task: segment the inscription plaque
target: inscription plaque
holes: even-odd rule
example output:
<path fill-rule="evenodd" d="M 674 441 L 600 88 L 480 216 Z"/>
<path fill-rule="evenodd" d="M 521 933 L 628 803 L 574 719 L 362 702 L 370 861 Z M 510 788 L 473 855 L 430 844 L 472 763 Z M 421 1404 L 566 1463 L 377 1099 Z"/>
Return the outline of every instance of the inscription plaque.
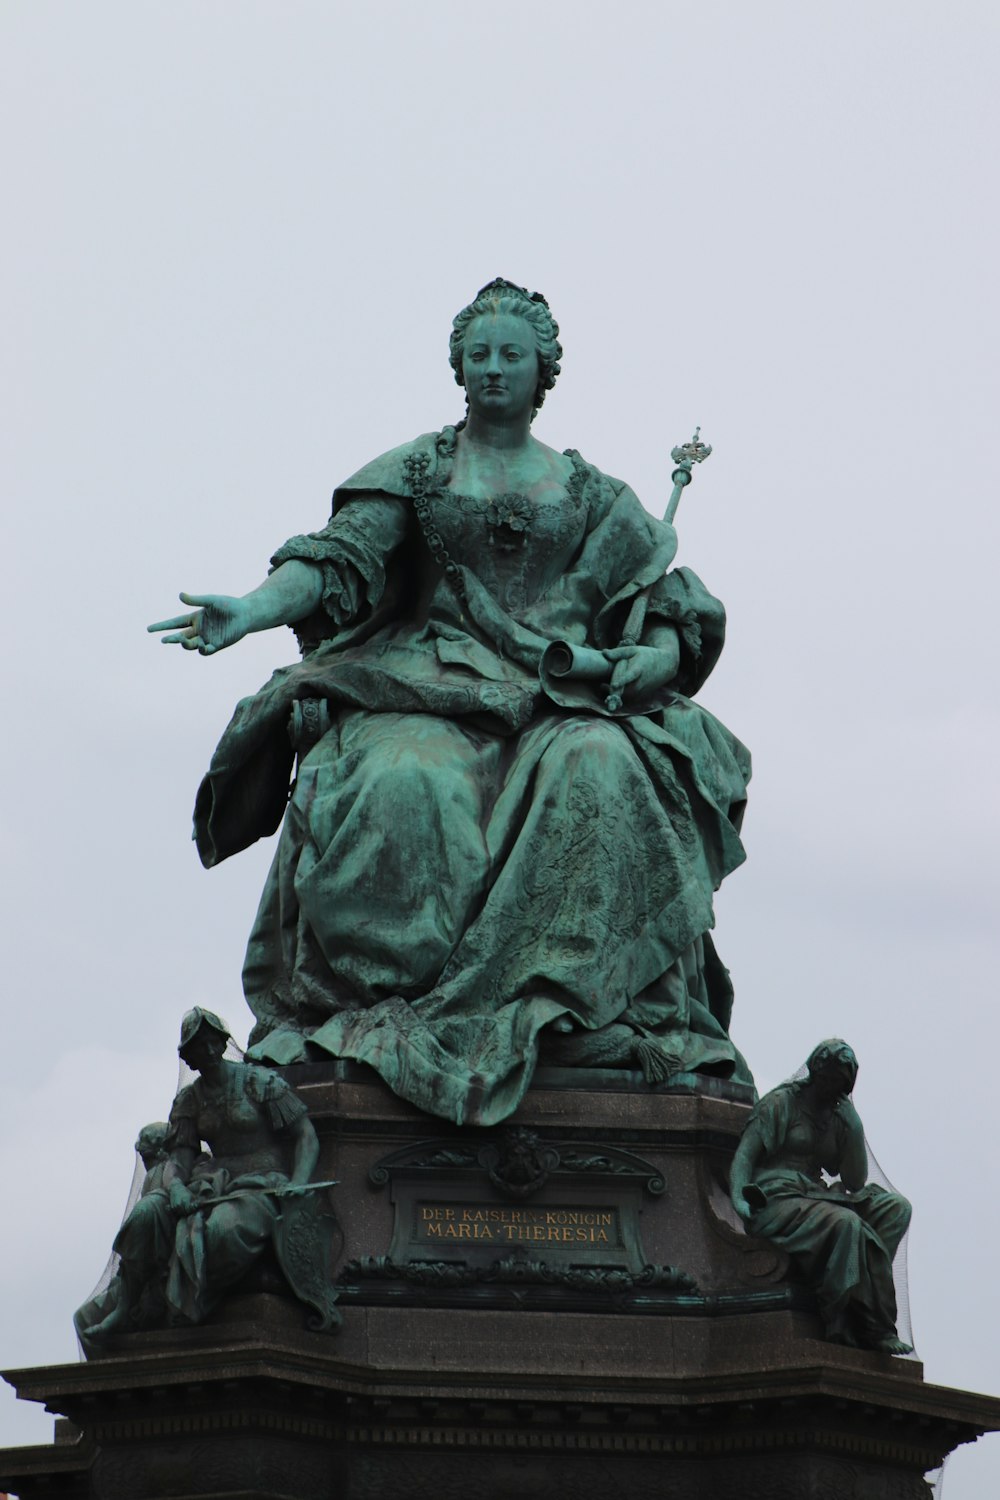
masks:
<path fill-rule="evenodd" d="M 618 1206 L 595 1208 L 576 1205 L 564 1207 L 515 1207 L 485 1203 L 448 1203 L 419 1201 L 415 1203 L 416 1216 L 411 1237 L 415 1246 L 481 1242 L 504 1248 L 520 1244 L 611 1250 L 625 1248 L 621 1230 L 621 1213 Z"/>
<path fill-rule="evenodd" d="M 535 1159 L 544 1166 L 530 1182 L 530 1202 L 519 1183 L 506 1186 L 502 1174 L 504 1159 L 494 1143 L 423 1142 L 384 1159 L 370 1173 L 375 1184 L 388 1185 L 395 1211 L 391 1244 L 380 1252 L 396 1265 L 433 1261 L 458 1262 L 482 1267 L 514 1257 L 525 1257 L 554 1266 L 608 1267 L 639 1274 L 646 1265 L 639 1230 L 644 1201 L 662 1194 L 666 1186 L 656 1168 L 627 1152 L 535 1141 Z"/>

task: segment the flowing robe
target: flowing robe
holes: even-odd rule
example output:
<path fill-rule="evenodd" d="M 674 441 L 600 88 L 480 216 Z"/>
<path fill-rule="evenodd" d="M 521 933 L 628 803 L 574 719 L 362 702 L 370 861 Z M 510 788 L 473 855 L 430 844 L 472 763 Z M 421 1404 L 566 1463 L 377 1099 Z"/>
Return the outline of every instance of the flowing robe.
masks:
<path fill-rule="evenodd" d="M 306 1033 L 314 1047 L 371 1064 L 399 1095 L 444 1118 L 488 1125 L 512 1112 L 531 1079 L 542 1029 L 562 1015 L 587 1032 L 622 1023 L 662 1054 L 667 1069 L 750 1076 L 728 1036 L 732 989 L 710 941 L 713 890 L 744 857 L 739 835 L 750 757 L 728 730 L 691 700 L 722 650 L 725 612 L 687 568 L 667 572 L 677 546 L 673 528 L 649 516 L 630 489 L 572 454 L 573 476 L 562 499 L 526 508 L 456 494 L 448 485 L 456 434 L 447 428 L 384 455 L 335 492 L 333 518 L 323 531 L 286 542 L 272 561 L 311 561 L 324 571 L 323 601 L 317 616 L 298 627 L 306 655 L 238 706 L 199 792 L 194 827 L 202 860 L 210 866 L 285 822 L 248 948 L 243 987 L 258 1022 L 253 1055 L 279 1062 L 297 1055 L 287 1033 Z M 640 593 L 647 600 L 646 631 L 675 628 L 681 652 L 677 675 L 656 699 L 609 712 L 602 687 L 551 677 L 542 656 L 555 639 L 604 649 L 618 644 L 631 605 Z M 289 716 L 295 705 L 307 722 L 322 704 L 329 727 L 300 759 L 290 799 Z"/>

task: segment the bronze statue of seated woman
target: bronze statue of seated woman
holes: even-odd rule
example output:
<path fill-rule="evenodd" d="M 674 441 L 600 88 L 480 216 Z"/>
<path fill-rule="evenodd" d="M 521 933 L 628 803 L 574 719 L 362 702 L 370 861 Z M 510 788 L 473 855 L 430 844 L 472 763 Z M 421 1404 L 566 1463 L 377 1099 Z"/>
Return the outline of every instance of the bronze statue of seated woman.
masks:
<path fill-rule="evenodd" d="M 558 328 L 544 299 L 498 277 L 454 318 L 450 361 L 467 400 L 467 418 L 382 455 L 336 489 L 330 522 L 279 547 L 266 582 L 244 597 L 181 595 L 191 610 L 149 628 L 207 657 L 253 632 L 288 623 L 297 631 L 304 656 L 239 705 L 198 794 L 194 824 L 201 860 L 210 867 L 284 824 L 247 948 L 243 990 L 256 1019 L 250 1056 L 281 1064 L 319 1053 L 369 1063 L 397 1093 L 433 1115 L 486 1126 L 511 1114 L 529 1084 L 543 1039 L 554 1062 L 642 1069 L 649 1082 L 696 1069 L 749 1082 L 747 1067 L 728 1034 L 733 988 L 711 942 L 714 889 L 745 858 L 739 836 L 750 766 L 745 747 L 693 699 L 723 648 L 725 611 L 688 568 L 671 569 L 677 535 L 643 508 L 630 488 L 569 450 L 560 454 L 534 437 L 530 425 L 560 371 Z M 558 676 L 546 666 L 548 648 L 566 642 L 584 667 Z M 641 637 L 622 640 L 641 600 Z"/>

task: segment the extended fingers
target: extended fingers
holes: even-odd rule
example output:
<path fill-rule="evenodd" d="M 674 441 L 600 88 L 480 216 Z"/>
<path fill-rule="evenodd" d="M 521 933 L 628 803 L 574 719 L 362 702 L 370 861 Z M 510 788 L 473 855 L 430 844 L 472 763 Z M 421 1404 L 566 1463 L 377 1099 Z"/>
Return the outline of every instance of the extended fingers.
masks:
<path fill-rule="evenodd" d="M 191 650 L 193 644 L 197 644 L 199 639 L 197 631 L 192 627 L 184 631 L 168 635 L 161 638 L 161 644 L 179 644 Z"/>
<path fill-rule="evenodd" d="M 212 594 L 208 595 L 197 595 L 182 591 L 178 596 L 182 602 L 195 607 L 199 610 L 209 610 L 222 609 L 224 613 L 234 602 L 229 596 Z"/>
<path fill-rule="evenodd" d="M 161 638 L 161 644 L 180 644 L 187 649 L 199 649 L 203 643 L 201 633 L 201 619 L 200 615 L 185 617 L 177 623 L 187 627 Z"/>
<path fill-rule="evenodd" d="M 148 632 L 155 632 L 163 630 L 174 630 L 191 626 L 195 623 L 196 616 L 190 612 L 183 615 L 150 624 L 146 627 Z"/>
<path fill-rule="evenodd" d="M 179 644 L 187 651 L 197 650 L 204 655 L 211 654 L 217 648 L 206 643 L 202 633 L 205 620 L 205 608 L 197 608 L 193 611 L 151 624 L 147 628 L 147 632 L 169 631 L 173 633 L 161 636 L 161 644 Z M 179 598 L 188 604 L 209 605 L 214 596 L 195 596 L 181 591 Z"/>

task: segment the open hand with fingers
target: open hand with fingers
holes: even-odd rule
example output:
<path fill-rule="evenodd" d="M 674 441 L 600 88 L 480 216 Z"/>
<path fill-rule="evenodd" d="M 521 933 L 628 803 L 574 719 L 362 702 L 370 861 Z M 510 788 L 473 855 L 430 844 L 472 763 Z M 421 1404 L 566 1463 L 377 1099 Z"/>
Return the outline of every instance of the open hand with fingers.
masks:
<path fill-rule="evenodd" d="M 182 602 L 196 607 L 193 611 L 151 624 L 146 628 L 150 632 L 170 631 L 160 638 L 163 644 L 180 644 L 185 650 L 196 650 L 205 656 L 235 644 L 251 630 L 250 610 L 245 599 L 220 595 L 193 595 L 182 591 L 179 596 Z"/>

